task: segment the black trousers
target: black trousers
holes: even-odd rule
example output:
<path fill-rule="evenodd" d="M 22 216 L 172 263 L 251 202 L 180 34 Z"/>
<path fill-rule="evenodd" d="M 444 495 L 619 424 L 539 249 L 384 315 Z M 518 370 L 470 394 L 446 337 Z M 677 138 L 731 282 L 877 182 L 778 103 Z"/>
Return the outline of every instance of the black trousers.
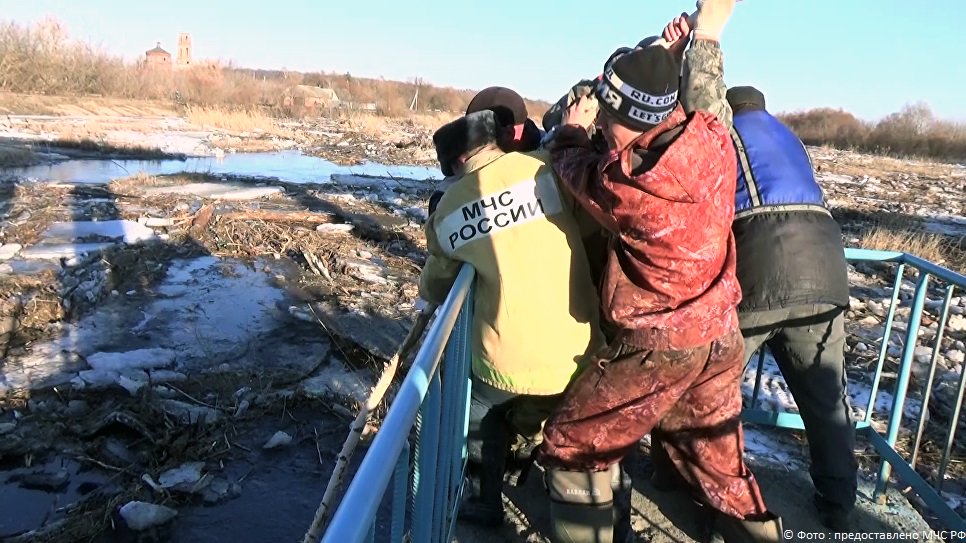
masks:
<path fill-rule="evenodd" d="M 847 382 L 844 365 L 845 332 L 844 327 L 845 309 L 829 304 L 816 304 L 739 314 L 740 324 L 745 346 L 746 364 L 762 346 L 767 346 L 775 359 L 798 407 L 804 423 L 811 459 L 810 474 L 821 505 L 847 511 L 852 510 L 856 498 L 857 464 L 854 456 L 855 430 L 846 392 Z"/>
<path fill-rule="evenodd" d="M 518 451 L 531 451 L 542 442 L 542 432 L 543 424 L 560 401 L 560 395 L 542 396 L 517 394 L 501 390 L 474 379 L 472 384 L 467 445 L 468 451 L 467 473 L 473 486 L 479 486 L 479 501 L 494 507 L 502 507 L 502 487 L 508 459 Z"/>

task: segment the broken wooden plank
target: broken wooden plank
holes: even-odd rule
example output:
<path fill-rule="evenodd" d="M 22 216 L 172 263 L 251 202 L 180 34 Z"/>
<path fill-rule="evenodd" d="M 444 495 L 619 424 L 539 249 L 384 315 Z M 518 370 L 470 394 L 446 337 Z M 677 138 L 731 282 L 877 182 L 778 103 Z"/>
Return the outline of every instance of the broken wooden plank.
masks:
<path fill-rule="evenodd" d="M 329 223 L 336 222 L 336 217 L 331 214 L 301 210 L 301 211 L 266 210 L 252 209 L 253 210 L 231 211 L 218 214 L 219 218 L 230 220 L 254 220 L 270 222 L 284 222 Z"/>
<path fill-rule="evenodd" d="M 192 222 L 189 233 L 193 235 L 196 235 L 208 227 L 213 216 L 214 208 L 211 204 L 204 204 L 196 213 Z"/>
<path fill-rule="evenodd" d="M 329 301 L 319 301 L 310 304 L 313 312 L 329 332 L 349 342 L 383 360 L 390 359 L 407 334 L 413 321 L 404 317 L 396 318 L 389 316 L 349 310 Z"/>

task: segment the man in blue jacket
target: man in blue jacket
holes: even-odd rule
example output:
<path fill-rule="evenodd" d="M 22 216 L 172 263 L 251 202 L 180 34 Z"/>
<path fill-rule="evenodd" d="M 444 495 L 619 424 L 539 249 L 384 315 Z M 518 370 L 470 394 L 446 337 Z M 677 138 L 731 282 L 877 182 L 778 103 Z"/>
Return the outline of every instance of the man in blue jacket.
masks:
<path fill-rule="evenodd" d="M 739 310 L 746 360 L 750 360 L 759 348 L 768 345 L 795 400 L 805 424 L 811 458 L 810 474 L 816 488 L 815 503 L 825 525 L 833 530 L 848 530 L 848 519 L 855 502 L 857 465 L 854 455 L 855 432 L 848 401 L 844 363 L 844 316 L 850 300 L 841 229 L 826 206 L 822 190 L 816 181 L 807 151 L 794 133 L 766 111 L 764 94 L 752 87 L 732 87 L 726 95 L 734 113 L 733 136 L 740 164 L 736 195 L 736 214 L 733 226 L 737 247 L 737 272 L 743 295 Z"/>

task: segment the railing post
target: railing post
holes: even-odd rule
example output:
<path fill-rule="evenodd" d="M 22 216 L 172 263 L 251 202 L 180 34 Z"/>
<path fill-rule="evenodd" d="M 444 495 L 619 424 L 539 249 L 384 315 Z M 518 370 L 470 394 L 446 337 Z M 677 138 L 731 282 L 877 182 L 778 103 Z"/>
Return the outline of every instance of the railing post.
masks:
<path fill-rule="evenodd" d="M 893 323 L 896 310 L 898 303 L 899 295 L 905 267 L 905 263 L 900 263 L 897 268 L 896 276 L 893 286 L 893 293 L 884 330 L 883 337 L 876 369 L 873 379 L 864 422 L 870 424 L 874 410 L 877 395 L 882 373 L 889 348 Z"/>
<path fill-rule="evenodd" d="M 888 430 L 886 441 L 894 450 L 901 426 L 905 397 L 907 392 L 915 348 L 918 341 L 918 334 L 929 281 L 929 274 L 920 270 L 920 276 L 916 289 L 911 313 L 907 326 L 906 342 L 902 355 L 894 396 L 893 406 L 890 415 Z M 885 490 L 891 471 L 889 462 L 883 459 L 873 498 L 881 503 L 885 502 Z M 884 348 L 889 348 L 887 343 Z"/>
<path fill-rule="evenodd" d="M 917 430 L 915 439 L 912 449 L 912 455 L 909 463 L 911 467 L 915 468 L 918 457 L 919 448 L 926 424 L 929 404 L 940 351 L 945 330 L 946 322 L 949 313 L 949 309 L 955 286 L 951 284 L 947 289 L 946 296 L 940 314 L 939 324 L 931 357 L 929 370 L 922 395 L 922 404 L 917 425 Z"/>
<path fill-rule="evenodd" d="M 410 447 L 407 440 L 397 461 L 394 473 L 392 505 L 392 515 L 390 533 L 390 541 L 393 543 L 401 543 L 403 539 L 405 531 L 405 523 L 407 516 L 407 496 L 410 462 Z"/>
<path fill-rule="evenodd" d="M 941 492 L 953 447 L 964 398 L 964 390 L 966 390 L 966 364 L 963 365 L 957 390 L 956 398 L 953 404 L 953 412 L 947 434 L 945 446 L 938 473 L 938 477 L 936 485 L 937 491 Z"/>
<path fill-rule="evenodd" d="M 446 507 L 446 515 L 440 541 L 447 542 L 451 540 L 461 501 L 466 454 L 466 440 L 468 432 L 472 341 L 472 326 L 474 305 L 472 288 L 465 301 L 447 348 L 446 361 L 453 372 L 447 375 L 452 381 L 452 401 L 450 405 L 453 415 L 453 423 L 451 431 L 457 445 L 449 451 L 449 468 Z"/>
<path fill-rule="evenodd" d="M 758 354 L 758 363 L 757 367 L 754 387 L 751 400 L 751 409 L 758 409 L 758 400 L 763 372 L 764 367 L 765 353 L 766 346 L 763 344 L 759 347 Z"/>
<path fill-rule="evenodd" d="M 436 478 L 436 466 L 438 458 L 440 431 L 440 418 L 441 400 L 440 377 L 437 371 L 430 382 L 426 398 L 420 409 L 421 419 L 421 432 L 419 438 L 420 455 L 418 462 L 419 476 L 415 491 L 415 503 L 413 519 L 413 541 L 430 542 L 433 529 L 433 503 L 435 494 Z"/>
<path fill-rule="evenodd" d="M 442 542 L 448 513 L 450 479 L 451 475 L 450 464 L 452 457 L 451 451 L 455 448 L 455 425 L 456 419 L 454 411 L 456 396 L 455 386 L 457 383 L 455 378 L 458 370 L 451 355 L 459 323 L 459 318 L 449 339 L 441 368 L 442 392 L 441 417 L 439 446 L 436 467 L 436 482 L 434 490 L 433 511 L 433 532 L 431 542 Z"/>
<path fill-rule="evenodd" d="M 418 352 L 390 407 L 382 424 L 352 480 L 323 537 L 323 543 L 362 543 L 369 535 L 368 531 L 377 517 L 381 500 L 372 497 L 384 496 L 398 467 L 397 463 L 407 446 L 414 426 L 419 418 L 419 471 L 413 478 L 415 506 L 412 522 L 416 531 L 415 541 L 425 541 L 434 529 L 431 525 L 436 463 L 439 443 L 440 395 L 439 363 L 445 348 L 445 343 L 458 317 L 466 296 L 470 292 L 475 272 L 470 265 L 464 263 L 445 302 L 440 306 L 435 319 L 428 329 L 425 340 Z"/>

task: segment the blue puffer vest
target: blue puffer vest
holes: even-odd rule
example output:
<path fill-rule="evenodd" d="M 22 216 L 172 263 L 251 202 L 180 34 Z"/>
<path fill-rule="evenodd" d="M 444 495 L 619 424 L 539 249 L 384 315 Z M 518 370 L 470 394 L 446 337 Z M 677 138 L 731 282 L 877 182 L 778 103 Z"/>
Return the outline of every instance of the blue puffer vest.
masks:
<path fill-rule="evenodd" d="M 848 285 L 841 230 L 825 204 L 822 190 L 815 178 L 807 151 L 797 137 L 779 121 L 765 111 L 745 110 L 735 114 L 732 136 L 737 150 L 739 172 L 736 190 L 736 215 L 733 227 L 737 250 L 737 275 L 743 291 L 739 313 L 771 310 L 811 304 L 831 304 L 847 307 L 849 300 Z"/>
<path fill-rule="evenodd" d="M 736 196 L 736 219 L 759 213 L 783 210 L 828 212 L 825 207 L 822 190 L 816 181 L 808 155 L 798 137 L 774 117 L 765 111 L 746 111 L 734 116 L 734 127 L 733 136 L 739 161 L 739 173 Z"/>

